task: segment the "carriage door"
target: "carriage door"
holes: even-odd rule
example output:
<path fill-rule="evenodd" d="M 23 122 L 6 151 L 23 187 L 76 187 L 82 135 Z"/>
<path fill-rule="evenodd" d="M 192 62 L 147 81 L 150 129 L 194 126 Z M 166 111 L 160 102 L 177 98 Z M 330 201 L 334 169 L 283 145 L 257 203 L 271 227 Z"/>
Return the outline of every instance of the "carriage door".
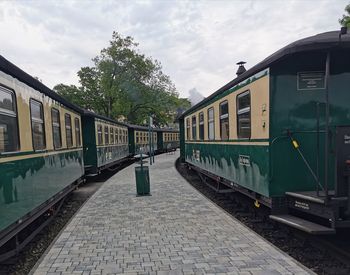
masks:
<path fill-rule="evenodd" d="M 350 182 L 348 180 L 348 176 L 350 165 L 350 126 L 340 126 L 336 128 L 336 161 L 337 177 L 335 191 L 337 196 L 348 196 L 348 186 Z"/>

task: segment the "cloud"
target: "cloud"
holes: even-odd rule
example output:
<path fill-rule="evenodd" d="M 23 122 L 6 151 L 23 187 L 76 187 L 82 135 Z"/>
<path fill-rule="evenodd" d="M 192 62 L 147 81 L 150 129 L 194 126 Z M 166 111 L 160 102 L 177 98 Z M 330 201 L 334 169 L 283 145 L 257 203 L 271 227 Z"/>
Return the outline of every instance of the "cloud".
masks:
<path fill-rule="evenodd" d="M 234 78 L 237 67 L 235 63 L 242 60 L 247 62 L 246 67 L 248 69 L 288 43 L 310 35 L 339 28 L 338 19 L 342 15 L 348 0 L 337 0 L 303 1 L 299 0 L 281 1 L 272 0 L 267 1 L 136 1 L 65 1 L 0 1 L 0 34 L 2 38 L 1 54 L 29 73 L 38 77 L 51 88 L 57 83 L 77 84 L 78 80 L 76 73 L 81 67 L 91 65 L 91 59 L 99 54 L 100 50 L 107 46 L 113 31 L 117 31 L 123 35 L 130 35 L 138 42 L 140 51 L 160 61 L 166 74 L 171 77 L 182 97 L 189 95 L 189 88 L 194 87 L 207 96 Z"/>

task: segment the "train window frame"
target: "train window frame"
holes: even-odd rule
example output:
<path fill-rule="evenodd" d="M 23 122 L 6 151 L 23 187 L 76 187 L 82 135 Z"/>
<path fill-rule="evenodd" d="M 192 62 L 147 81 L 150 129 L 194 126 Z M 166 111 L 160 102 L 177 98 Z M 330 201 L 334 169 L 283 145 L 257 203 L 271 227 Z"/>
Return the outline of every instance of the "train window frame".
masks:
<path fill-rule="evenodd" d="M 250 139 L 251 137 L 251 95 L 250 90 L 247 90 L 241 93 L 236 96 L 236 110 L 237 132 L 237 137 L 240 139 Z M 247 135 L 242 135 L 240 124 L 240 115 L 242 118 L 242 115 L 246 115 L 248 112 L 248 117 L 245 117 L 249 119 L 249 134 Z M 240 102 L 239 100 L 245 96 L 249 96 L 249 106 L 241 109 L 239 107 Z"/>
<path fill-rule="evenodd" d="M 76 147 L 81 147 L 81 131 L 80 122 L 79 118 L 75 117 L 77 118 L 74 118 L 74 123 L 75 137 Z"/>
<path fill-rule="evenodd" d="M 188 118 L 190 117 L 186 118 L 186 140 L 190 140 L 190 131 L 191 133 L 190 128 L 190 118 Z"/>
<path fill-rule="evenodd" d="M 103 145 L 103 128 L 101 124 L 97 124 L 97 141 L 98 145 Z"/>
<path fill-rule="evenodd" d="M 105 145 L 108 145 L 109 143 L 109 128 L 106 124 L 104 127 L 104 135 Z"/>
<path fill-rule="evenodd" d="M 46 138 L 45 119 L 44 108 L 43 103 L 35 99 L 31 98 L 30 98 L 29 102 L 30 116 L 31 124 L 32 144 L 33 151 L 43 151 L 45 150 L 47 145 L 46 142 Z M 38 123 L 42 124 L 42 128 L 43 146 L 39 148 L 36 148 L 35 144 L 34 133 L 34 129 L 33 127 L 34 123 Z M 33 118 L 32 104 L 37 104 L 39 107 L 40 111 L 42 115 L 42 118 L 38 119 L 39 118 Z"/>
<path fill-rule="evenodd" d="M 214 107 L 209 107 L 207 111 L 208 119 L 208 140 L 215 140 L 215 112 Z M 212 118 L 210 118 L 210 113 L 212 110 Z M 210 126 L 212 123 L 212 132 Z"/>
<path fill-rule="evenodd" d="M 220 139 L 223 140 L 229 140 L 230 136 L 229 123 L 230 123 L 229 118 L 229 107 L 228 100 L 223 100 L 225 101 L 220 102 L 219 107 L 219 114 L 220 132 Z M 223 124 L 226 119 L 227 119 L 227 138 L 224 138 L 223 135 Z M 227 105 L 227 113 L 223 114 L 222 113 L 223 109 L 222 111 L 224 105 Z"/>
<path fill-rule="evenodd" d="M 192 134 L 192 140 L 196 140 L 197 138 L 197 116 L 195 115 L 194 114 L 191 118 L 192 125 L 191 129 L 192 131 L 191 130 Z"/>
<path fill-rule="evenodd" d="M 74 146 L 73 143 L 73 135 L 72 122 L 72 118 L 70 114 L 66 113 L 65 114 L 65 126 L 66 140 L 66 144 L 67 148 L 72 148 Z M 68 134 L 67 136 L 68 131 L 70 133 L 70 137 L 71 143 L 68 142 L 69 138 L 68 140 Z M 70 126 L 67 125 L 67 119 L 69 119 L 68 121 L 70 122 Z"/>
<path fill-rule="evenodd" d="M 0 108 L 0 118 L 5 117 L 4 122 L 6 119 L 10 119 L 12 118 L 14 123 L 8 123 L 0 124 L 1 125 L 5 125 L 7 130 L 9 124 L 13 127 L 11 134 L 16 133 L 13 135 L 11 135 L 11 140 L 13 143 L 11 150 L 6 150 L 5 147 L 5 131 L 3 131 L 4 135 L 3 145 L 3 149 L 4 150 L 0 151 L 0 155 L 10 153 L 17 152 L 21 150 L 20 141 L 20 132 L 18 120 L 17 98 L 14 90 L 4 86 L 0 85 L 0 92 L 2 92 L 11 96 L 11 104 L 13 109 L 12 111 L 5 108 Z"/>
<path fill-rule="evenodd" d="M 135 141 L 137 145 L 139 142 L 139 133 L 140 132 L 136 131 L 135 136 Z"/>
<path fill-rule="evenodd" d="M 110 136 L 109 140 L 110 138 L 110 144 L 114 144 L 115 140 L 114 142 L 114 128 L 112 127 L 110 127 L 109 132 Z"/>
<path fill-rule="evenodd" d="M 204 113 L 202 110 L 199 114 L 199 140 L 204 140 Z M 174 140 L 174 137 L 173 138 Z"/>
<path fill-rule="evenodd" d="M 51 108 L 51 114 L 52 132 L 53 144 L 54 150 L 56 150 L 62 148 L 62 131 L 60 118 L 60 111 L 56 108 L 52 107 L 54 108 Z M 56 146 L 55 137 L 55 130 L 54 132 L 55 127 L 58 128 L 59 136 L 59 146 Z M 55 123 L 53 119 L 54 115 L 53 116 L 54 112 L 57 112 L 58 118 L 58 125 L 55 125 Z"/>
<path fill-rule="evenodd" d="M 116 127 L 114 128 L 114 132 L 115 138 L 114 136 L 115 144 L 119 144 L 118 137 L 118 128 Z"/>

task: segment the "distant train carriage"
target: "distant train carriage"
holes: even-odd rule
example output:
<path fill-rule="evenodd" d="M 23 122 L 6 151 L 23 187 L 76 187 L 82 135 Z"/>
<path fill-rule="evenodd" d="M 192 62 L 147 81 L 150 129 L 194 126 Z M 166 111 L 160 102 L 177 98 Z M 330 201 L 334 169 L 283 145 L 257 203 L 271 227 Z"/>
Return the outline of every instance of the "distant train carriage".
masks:
<path fill-rule="evenodd" d="M 259 202 L 271 207 L 273 214 L 270 218 L 314 234 L 334 233 L 337 227 L 350 227 L 350 108 L 350 36 L 335 32 L 328 32 L 294 42 L 278 51 L 246 72 L 242 64 L 235 79 L 184 113 L 180 118 L 181 152 L 181 159 L 204 174 L 250 196 Z"/>
<path fill-rule="evenodd" d="M 128 125 L 129 131 L 129 151 L 131 155 L 145 154 L 149 154 L 150 150 L 149 129 L 148 127 L 133 125 L 129 124 L 131 125 Z M 152 143 L 153 149 L 156 153 L 158 151 L 158 147 L 157 142 L 158 139 L 157 134 L 158 129 L 153 129 L 152 132 L 153 139 Z"/>
<path fill-rule="evenodd" d="M 95 175 L 101 172 L 102 170 L 114 165 L 123 160 L 129 156 L 128 133 L 128 127 L 124 124 L 100 115 L 88 111 L 84 111 L 84 114 L 82 118 L 83 126 L 84 161 L 85 165 L 85 173 L 88 175 Z"/>
<path fill-rule="evenodd" d="M 168 129 L 163 128 L 158 131 L 158 148 L 163 152 L 173 151 L 179 148 L 179 132 L 178 130 Z"/>
<path fill-rule="evenodd" d="M 5 59 L 0 55 L 0 191 L 0 247 L 7 243 L 6 256 L 16 252 L 16 248 L 21 246 L 23 239 L 19 238 L 12 243 L 11 239 L 41 214 L 50 208 L 74 188 L 74 183 L 79 182 L 84 172 L 80 109 L 66 101 L 41 83 Z M 0 255 L 4 251 L 0 250 Z"/>

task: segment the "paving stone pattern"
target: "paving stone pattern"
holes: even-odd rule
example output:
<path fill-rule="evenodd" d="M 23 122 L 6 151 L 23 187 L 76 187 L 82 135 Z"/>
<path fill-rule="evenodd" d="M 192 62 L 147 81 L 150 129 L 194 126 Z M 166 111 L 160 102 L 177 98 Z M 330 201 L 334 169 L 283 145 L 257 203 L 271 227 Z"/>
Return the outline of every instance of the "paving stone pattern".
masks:
<path fill-rule="evenodd" d="M 122 170 L 106 182 L 88 201 L 61 234 L 34 272 L 35 275 L 44 274 L 243 274 L 310 274 L 311 272 L 277 249 L 206 199 L 188 184 L 177 172 L 174 166 L 178 153 L 174 155 L 164 154 L 156 157 L 156 164 L 150 167 L 152 196 L 136 197 L 134 165 Z"/>

